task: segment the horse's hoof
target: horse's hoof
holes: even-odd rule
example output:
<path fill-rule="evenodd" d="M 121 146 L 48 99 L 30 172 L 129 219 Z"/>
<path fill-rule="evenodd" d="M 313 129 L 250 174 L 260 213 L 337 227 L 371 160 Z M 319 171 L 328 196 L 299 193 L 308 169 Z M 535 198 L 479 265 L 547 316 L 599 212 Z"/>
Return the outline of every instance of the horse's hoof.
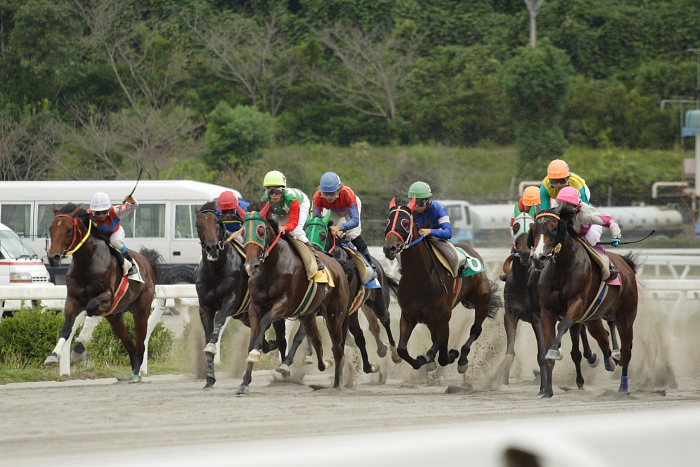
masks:
<path fill-rule="evenodd" d="M 616 368 L 615 360 L 611 357 L 605 357 L 604 360 L 604 365 L 606 370 L 612 372 L 614 372 Z"/>
<path fill-rule="evenodd" d="M 541 398 L 546 399 L 552 398 L 553 397 L 553 393 L 549 392 L 546 392 L 541 395 Z"/>
<path fill-rule="evenodd" d="M 290 375 L 290 368 L 287 364 L 283 363 L 276 368 L 276 372 L 280 373 L 281 375 L 285 377 L 289 377 Z"/>
<path fill-rule="evenodd" d="M 377 347 L 377 354 L 380 358 L 384 358 L 387 354 L 387 348 L 383 343 L 382 345 Z"/>
<path fill-rule="evenodd" d="M 617 362 L 619 362 L 621 358 L 621 354 L 619 349 L 613 349 L 611 353 L 612 358 Z"/>
<path fill-rule="evenodd" d="M 142 378 L 140 374 L 136 375 L 132 375 L 132 378 L 131 383 L 138 383 L 142 382 Z"/>
<path fill-rule="evenodd" d="M 208 343 L 203 350 L 204 353 L 207 354 L 216 355 L 216 345 L 212 343 Z"/>
<path fill-rule="evenodd" d="M 215 378 L 211 377 L 208 376 L 206 379 L 206 383 L 204 387 L 203 386 L 203 390 L 207 390 L 212 389 L 216 380 Z"/>
<path fill-rule="evenodd" d="M 465 374 L 468 368 L 468 363 L 466 363 L 462 365 L 458 365 L 458 373 L 460 374 Z"/>
<path fill-rule="evenodd" d="M 305 355 L 304 362 L 306 364 L 313 364 L 313 357 L 309 355 L 307 355 L 306 357 Z"/>
<path fill-rule="evenodd" d="M 594 354 L 588 359 L 587 360 L 590 366 L 594 368 L 598 366 L 599 362 L 599 359 L 597 358 L 597 354 Z"/>
<path fill-rule="evenodd" d="M 260 351 L 253 349 L 255 350 L 250 351 L 247 360 L 248 363 L 255 363 L 261 360 L 261 355 Z"/>
<path fill-rule="evenodd" d="M 250 389 L 248 385 L 246 385 L 242 384 L 236 392 L 236 395 L 249 395 L 250 393 Z"/>
<path fill-rule="evenodd" d="M 562 358 L 560 351 L 555 349 L 549 349 L 546 355 L 545 354 L 545 359 L 554 360 L 561 360 Z"/>
<path fill-rule="evenodd" d="M 436 371 L 437 367 L 436 363 L 433 361 L 426 363 L 426 371 L 430 373 Z"/>
<path fill-rule="evenodd" d="M 393 363 L 397 364 L 401 363 L 402 360 L 395 346 L 391 346 L 391 358 L 393 362 Z"/>
<path fill-rule="evenodd" d="M 70 357 L 71 362 L 74 363 L 78 363 L 85 359 L 85 352 L 80 352 L 72 351 Z"/>
<path fill-rule="evenodd" d="M 58 357 L 56 353 L 51 353 L 45 360 L 44 365 L 47 367 L 53 367 L 58 365 L 59 361 Z"/>

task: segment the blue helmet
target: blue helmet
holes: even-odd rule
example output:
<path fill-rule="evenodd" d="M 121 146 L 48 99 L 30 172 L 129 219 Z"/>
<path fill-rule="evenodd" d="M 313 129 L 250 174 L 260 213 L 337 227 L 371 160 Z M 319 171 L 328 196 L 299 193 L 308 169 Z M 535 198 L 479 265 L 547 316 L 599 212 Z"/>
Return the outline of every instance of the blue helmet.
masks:
<path fill-rule="evenodd" d="M 319 188 L 321 192 L 325 193 L 329 193 L 338 191 L 342 187 L 341 181 L 339 177 L 336 173 L 332 172 L 327 172 L 322 175 Z"/>

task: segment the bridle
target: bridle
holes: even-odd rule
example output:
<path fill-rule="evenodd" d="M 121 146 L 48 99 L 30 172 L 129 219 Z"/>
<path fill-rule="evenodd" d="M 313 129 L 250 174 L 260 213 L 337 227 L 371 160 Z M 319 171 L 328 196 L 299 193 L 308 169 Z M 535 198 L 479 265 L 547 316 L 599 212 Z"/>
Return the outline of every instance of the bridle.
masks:
<path fill-rule="evenodd" d="M 268 256 L 271 250 L 277 245 L 282 233 L 279 231 L 273 242 L 268 247 L 268 241 L 270 237 L 267 233 L 269 226 L 260 212 L 253 211 L 248 213 L 243 221 L 244 237 L 244 247 L 250 244 L 258 245 L 261 249 L 261 251 L 258 255 L 258 261 L 262 264 Z M 258 233 L 258 228 L 262 226 L 265 230 L 265 234 L 264 238 Z"/>
<path fill-rule="evenodd" d="M 413 213 L 405 206 L 397 206 L 390 209 L 389 214 L 389 218 L 385 232 L 385 241 L 391 233 L 398 237 L 401 242 L 397 253 L 398 254 L 404 249 L 412 245 L 412 241 L 415 223 Z M 408 227 L 402 224 L 406 217 L 399 215 L 403 214 L 408 217 Z M 399 232 L 398 228 L 404 230 Z M 393 214 L 393 223 L 391 220 Z M 398 221 L 402 218 L 400 222 Z"/>
<path fill-rule="evenodd" d="M 515 218 L 513 226 L 513 231 L 518 225 L 518 231 L 513 233 L 513 247 L 516 253 L 520 252 L 517 243 L 520 238 L 525 235 L 528 235 L 531 226 L 534 222 L 534 220 L 530 214 L 526 212 L 522 212 Z"/>
<path fill-rule="evenodd" d="M 210 209 L 206 209 L 199 212 L 199 214 L 203 214 L 208 212 L 213 213 L 217 220 L 219 232 L 219 239 L 217 243 L 218 250 L 224 250 L 227 242 L 225 241 L 226 235 L 226 229 L 223 220 L 218 216 L 214 210 Z M 202 240 L 201 232 L 201 228 L 198 221 L 196 222 L 196 226 L 201 247 L 206 247 Z"/>
<path fill-rule="evenodd" d="M 75 253 L 85 242 L 90 237 L 92 225 L 93 223 L 91 219 L 88 223 L 88 229 L 84 235 L 80 227 L 80 223 L 76 217 L 68 214 L 58 214 L 54 217 L 59 218 L 63 217 L 70 219 L 74 228 L 71 242 L 67 248 L 62 253 L 61 257 L 69 256 Z"/>
<path fill-rule="evenodd" d="M 545 231 L 539 234 L 550 238 L 555 244 L 555 246 L 551 248 L 549 252 L 543 255 L 539 260 L 543 261 L 551 259 L 555 263 L 558 254 L 561 250 L 563 241 L 557 241 L 557 234 L 545 228 Z M 539 225 L 546 226 L 545 222 L 538 224 L 537 221 L 541 219 L 546 220 L 551 217 L 559 223 L 561 220 L 560 216 L 551 212 L 542 212 L 535 217 L 535 230 L 540 230 L 536 227 Z M 536 236 L 539 233 L 535 233 Z"/>

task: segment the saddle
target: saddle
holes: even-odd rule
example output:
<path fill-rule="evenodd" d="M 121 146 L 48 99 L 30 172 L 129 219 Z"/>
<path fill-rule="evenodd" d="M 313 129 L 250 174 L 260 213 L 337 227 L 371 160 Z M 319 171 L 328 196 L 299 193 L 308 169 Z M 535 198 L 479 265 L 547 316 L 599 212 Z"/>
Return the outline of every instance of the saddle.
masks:
<path fill-rule="evenodd" d="M 593 247 L 583 238 L 577 236 L 576 240 L 580 242 L 588 254 L 594 264 L 596 264 L 600 267 L 602 276 L 602 281 L 605 282 L 610 278 L 610 258 L 605 254 L 599 250 Z M 607 285 L 621 285 L 620 274 L 614 279 Z"/>
<path fill-rule="evenodd" d="M 318 283 L 326 283 L 331 287 L 335 287 L 332 276 L 331 275 L 327 268 L 319 271 L 316 262 L 314 254 L 305 243 L 299 240 L 289 237 L 288 240 L 295 250 L 304 264 L 308 280 Z"/>
<path fill-rule="evenodd" d="M 431 242 L 428 243 L 437 256 L 438 260 L 452 276 L 454 278 L 460 277 L 461 278 L 467 277 L 481 272 L 485 272 L 485 268 L 483 262 L 478 259 L 467 254 L 466 251 L 459 247 L 455 246 L 454 248 L 458 255 L 459 261 L 454 260 L 450 261 L 439 247 Z M 460 273 L 462 265 L 464 266 Z"/>
<path fill-rule="evenodd" d="M 359 274 L 361 283 L 366 285 L 374 276 L 374 271 L 366 262 L 356 250 L 348 246 L 342 245 L 342 247 L 354 261 L 358 269 Z"/>

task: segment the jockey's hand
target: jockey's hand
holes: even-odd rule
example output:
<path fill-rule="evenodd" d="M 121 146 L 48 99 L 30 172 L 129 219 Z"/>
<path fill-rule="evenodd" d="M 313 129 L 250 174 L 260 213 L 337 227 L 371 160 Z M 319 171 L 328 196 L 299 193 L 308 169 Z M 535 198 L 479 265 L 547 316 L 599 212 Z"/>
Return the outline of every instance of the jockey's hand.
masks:
<path fill-rule="evenodd" d="M 278 231 L 279 229 L 279 233 L 284 234 L 286 233 L 286 225 L 280 225 Z"/>
<path fill-rule="evenodd" d="M 620 245 L 621 240 L 620 237 L 612 237 L 611 242 L 611 246 L 615 247 L 619 247 Z"/>
<path fill-rule="evenodd" d="M 125 198 L 125 201 L 131 204 L 136 204 L 136 202 L 132 195 L 130 195 Z"/>
<path fill-rule="evenodd" d="M 331 233 L 336 237 L 340 236 L 344 233 L 339 225 L 334 225 L 330 227 L 330 229 Z"/>
<path fill-rule="evenodd" d="M 424 228 L 423 228 L 418 231 L 419 235 L 426 237 L 431 235 L 432 233 L 432 229 Z"/>

